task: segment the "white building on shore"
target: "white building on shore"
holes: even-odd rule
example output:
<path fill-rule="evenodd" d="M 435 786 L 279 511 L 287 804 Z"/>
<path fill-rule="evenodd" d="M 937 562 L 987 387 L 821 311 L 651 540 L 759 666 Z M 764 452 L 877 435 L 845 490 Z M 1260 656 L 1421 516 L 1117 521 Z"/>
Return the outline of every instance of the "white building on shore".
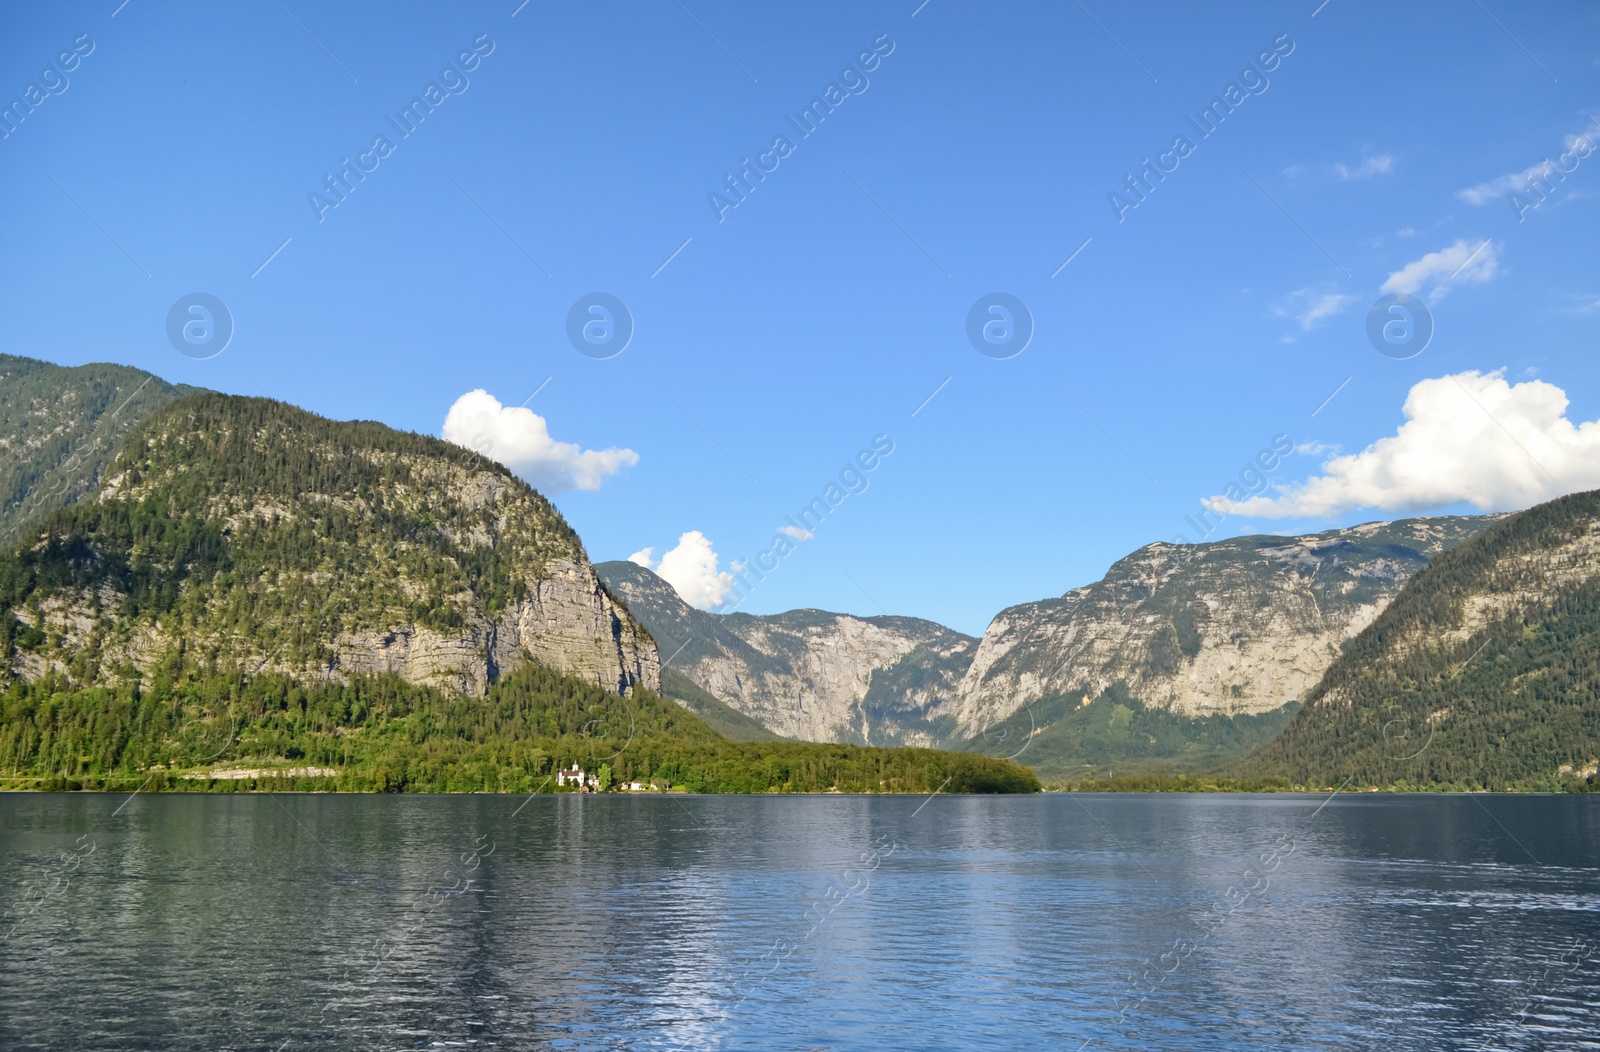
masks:
<path fill-rule="evenodd" d="M 598 787 L 598 781 L 595 776 L 587 773 L 574 763 L 570 769 L 564 770 L 558 770 L 556 777 L 557 787 L 573 786 L 580 790 L 590 790 Z"/>

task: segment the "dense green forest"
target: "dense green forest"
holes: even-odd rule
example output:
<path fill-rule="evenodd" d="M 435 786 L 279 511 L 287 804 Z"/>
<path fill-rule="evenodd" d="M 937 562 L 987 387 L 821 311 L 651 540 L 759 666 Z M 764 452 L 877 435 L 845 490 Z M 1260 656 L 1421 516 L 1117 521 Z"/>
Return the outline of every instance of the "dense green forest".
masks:
<path fill-rule="evenodd" d="M 1237 766 L 1242 776 L 1282 775 L 1306 784 L 1337 785 L 1351 777 L 1355 784 L 1421 788 L 1558 790 L 1594 788 L 1594 781 L 1560 773 L 1564 765 L 1579 771 L 1600 755 L 1600 579 L 1594 575 L 1591 535 L 1600 514 L 1600 493 L 1585 493 L 1543 504 L 1501 523 L 1482 536 L 1440 557 L 1416 576 L 1377 620 L 1355 639 L 1308 698 L 1306 706 L 1280 737 Z M 1505 612 L 1472 630 L 1466 613 L 1489 597 L 1516 597 Z"/>
<path fill-rule="evenodd" d="M 485 699 L 451 695 L 386 676 L 356 678 L 348 683 L 298 683 L 280 676 L 185 675 L 183 655 L 174 653 L 147 686 L 73 688 L 62 676 L 12 681 L 0 696 L 0 785 L 17 788 L 171 791 L 274 789 L 406 792 L 555 792 L 554 772 L 575 763 L 615 784 L 646 780 L 693 792 L 959 792 L 1033 792 L 1040 787 L 1031 770 L 987 757 L 920 749 L 886 749 L 780 741 L 736 742 L 723 738 L 681 707 L 643 690 L 626 699 L 541 667 L 526 666 L 495 683 Z M 191 778 L 230 769 L 264 770 L 259 777 L 240 779 Z M 288 774 L 294 770 L 336 769 L 337 775 Z"/>

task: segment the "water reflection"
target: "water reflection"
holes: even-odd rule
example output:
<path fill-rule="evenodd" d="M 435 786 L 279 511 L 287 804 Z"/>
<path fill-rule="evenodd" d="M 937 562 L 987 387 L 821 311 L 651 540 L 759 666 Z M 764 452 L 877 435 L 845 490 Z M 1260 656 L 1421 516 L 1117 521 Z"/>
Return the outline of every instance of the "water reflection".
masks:
<path fill-rule="evenodd" d="M 1111 1048 L 1587 1048 L 1600 1010 L 1600 804 L 1584 798 L 1107 796 L 872 798 L 139 797 L 1 796 L 0 1048 L 181 1048 L 918 1049 Z M 62 881 L 57 871 L 76 844 L 78 861 Z"/>

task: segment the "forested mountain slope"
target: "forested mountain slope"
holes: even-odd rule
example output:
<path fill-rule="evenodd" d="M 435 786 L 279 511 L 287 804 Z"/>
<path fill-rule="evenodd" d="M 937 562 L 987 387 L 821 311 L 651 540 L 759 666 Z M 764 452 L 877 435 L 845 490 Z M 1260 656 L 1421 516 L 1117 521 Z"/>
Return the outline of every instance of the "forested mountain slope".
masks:
<path fill-rule="evenodd" d="M 613 691 L 659 686 L 659 660 L 653 641 L 602 588 L 575 533 L 546 500 L 502 466 L 452 444 L 367 422 L 335 422 L 268 400 L 203 393 L 173 402 L 131 435 L 95 496 L 49 516 L 0 561 L 0 647 L 11 673 L 34 679 L 56 670 L 83 684 L 135 679 L 179 652 L 201 666 L 332 680 L 383 672 L 465 694 L 482 695 L 497 676 L 531 659 Z"/>
<path fill-rule="evenodd" d="M 26 528 L 58 509 L 72 504 L 96 487 L 125 437 L 156 411 L 195 389 L 170 383 L 136 368 L 100 363 L 70 368 L 16 355 L 0 354 L 0 546 L 9 544 Z"/>
<path fill-rule="evenodd" d="M 1470 787 L 1558 787 L 1575 772 L 1593 773 L 1600 750 L 1600 491 L 1563 497 L 1503 520 L 1483 535 L 1440 557 L 1413 578 L 1378 619 L 1354 639 L 1307 698 L 1306 705 L 1280 736 L 1241 765 L 1246 774 L 1283 774 L 1301 782 L 1337 785 L 1349 777 L 1359 784 L 1413 783 Z"/>

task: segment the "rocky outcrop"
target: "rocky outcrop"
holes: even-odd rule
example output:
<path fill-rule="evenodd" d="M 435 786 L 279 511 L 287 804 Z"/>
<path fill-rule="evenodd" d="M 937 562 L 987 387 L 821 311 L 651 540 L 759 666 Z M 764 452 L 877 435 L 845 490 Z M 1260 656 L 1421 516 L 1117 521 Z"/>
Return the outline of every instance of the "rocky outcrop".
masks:
<path fill-rule="evenodd" d="M 770 616 L 737 615 L 728 628 L 749 647 L 767 657 L 758 663 L 727 657 L 699 656 L 683 668 L 686 674 L 714 695 L 779 734 L 806 740 L 931 746 L 940 739 L 935 729 L 927 726 L 921 714 L 952 692 L 958 676 L 933 674 L 905 694 L 884 691 L 881 699 L 873 697 L 875 679 L 896 677 L 902 663 L 919 651 L 960 664 L 969 658 L 976 641 L 929 622 L 908 618 L 858 618 L 851 615 L 805 610 Z"/>
<path fill-rule="evenodd" d="M 545 577 L 530 583 L 530 598 L 512 605 L 496 620 L 479 619 L 460 632 L 445 633 L 412 624 L 397 625 L 386 630 L 347 633 L 335 640 L 329 670 L 344 674 L 390 672 L 414 682 L 428 683 L 478 697 L 499 674 L 512 671 L 530 658 L 623 694 L 636 685 L 659 690 L 661 662 L 652 640 L 600 584 L 591 567 L 568 560 L 550 566 Z"/>
<path fill-rule="evenodd" d="M 1002 610 L 989 626 L 954 701 L 941 712 L 968 735 L 1032 702 L 1081 690 L 1094 698 L 1119 681 L 1142 704 L 1190 716 L 1258 714 L 1304 698 L 1339 654 L 1342 645 L 1371 623 L 1412 575 L 1435 556 L 1469 539 L 1496 521 L 1494 516 L 1428 518 L 1376 523 L 1300 537 L 1249 537 L 1195 545 L 1152 544 L 1113 564 L 1104 579 L 1058 598 Z"/>

